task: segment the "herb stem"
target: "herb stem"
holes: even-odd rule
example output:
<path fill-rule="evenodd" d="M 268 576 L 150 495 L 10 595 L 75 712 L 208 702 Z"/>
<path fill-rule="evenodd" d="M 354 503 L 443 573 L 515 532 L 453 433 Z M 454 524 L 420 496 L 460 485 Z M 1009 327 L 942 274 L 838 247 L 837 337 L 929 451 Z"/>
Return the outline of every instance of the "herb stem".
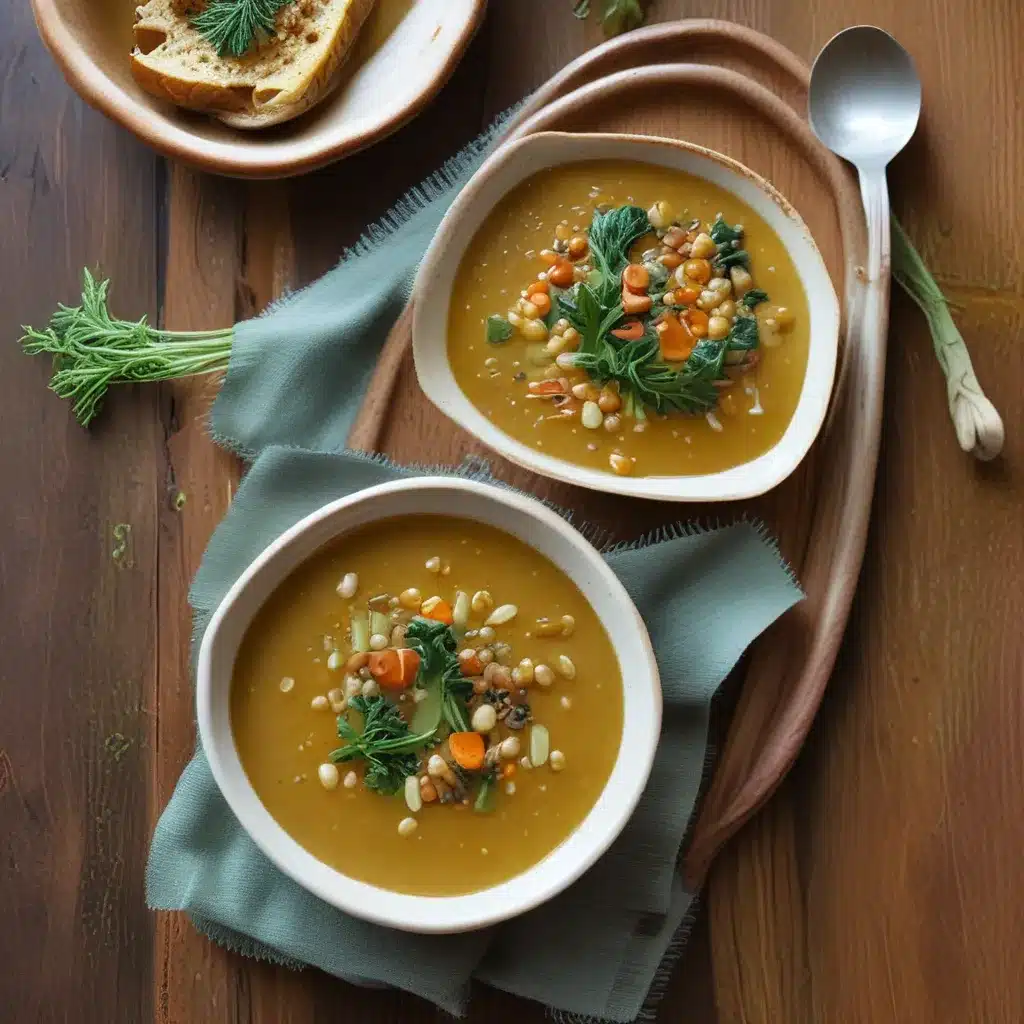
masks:
<path fill-rule="evenodd" d="M 24 328 L 21 344 L 27 354 L 51 354 L 54 372 L 49 386 L 58 396 L 72 400 L 74 413 L 83 426 L 88 426 L 99 410 L 108 387 L 113 384 L 169 380 L 225 370 L 229 362 L 234 333 L 232 327 L 192 332 L 161 330 L 148 324 L 145 317 L 133 322 L 111 317 L 107 304 L 108 281 L 97 282 L 86 269 L 83 273 L 82 304 L 77 307 L 59 306 L 45 329 Z"/>

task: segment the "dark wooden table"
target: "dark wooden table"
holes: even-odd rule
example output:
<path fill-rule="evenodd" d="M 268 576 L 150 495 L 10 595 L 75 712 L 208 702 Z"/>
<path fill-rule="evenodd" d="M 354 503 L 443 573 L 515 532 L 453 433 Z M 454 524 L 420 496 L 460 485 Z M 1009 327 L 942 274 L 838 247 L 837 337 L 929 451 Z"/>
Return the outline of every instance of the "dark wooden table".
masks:
<path fill-rule="evenodd" d="M 305 282 L 327 269 L 362 227 L 505 107 L 597 40 L 597 31 L 572 19 L 568 0 L 493 0 L 488 19 L 449 86 L 419 119 L 377 147 L 298 183 L 249 184 L 210 178 L 164 162 L 78 101 L 41 47 L 24 0 L 0 0 L 0 521 L 0 1017 L 13 1022 L 429 1021 L 442 1015 L 408 996 L 357 991 L 316 972 L 292 973 L 236 958 L 202 940 L 176 915 L 152 915 L 143 904 L 143 876 L 149 834 L 193 745 L 185 590 L 210 532 L 228 503 L 239 470 L 202 432 L 210 385 L 122 389 L 88 434 L 45 388 L 48 367 L 17 352 L 19 324 L 44 322 L 56 300 L 76 297 L 83 264 L 112 276 L 120 315 L 148 314 L 170 327 L 221 326 L 254 312 L 285 286 Z M 892 30 L 912 50 L 924 82 L 925 118 L 918 137 L 892 174 L 895 207 L 957 306 L 979 375 L 1006 420 L 1008 439 L 1003 459 L 984 466 L 959 453 L 947 420 L 942 379 L 920 319 L 902 296 L 894 296 L 884 441 L 868 554 L 843 654 L 806 752 L 769 807 L 732 844 L 711 875 L 700 925 L 659 1013 L 664 1022 L 1021 1022 L 1024 879 L 1019 864 L 1024 838 L 1024 486 L 1024 137 L 1019 80 L 1024 51 L 1024 9 L 1017 0 L 771 0 L 655 0 L 651 18 L 728 17 L 768 31 L 808 60 L 835 30 L 867 20 Z M 481 989 L 472 1020 L 542 1020 L 538 1009 Z M 115 525 L 131 524 L 125 557 L 113 558 Z"/>

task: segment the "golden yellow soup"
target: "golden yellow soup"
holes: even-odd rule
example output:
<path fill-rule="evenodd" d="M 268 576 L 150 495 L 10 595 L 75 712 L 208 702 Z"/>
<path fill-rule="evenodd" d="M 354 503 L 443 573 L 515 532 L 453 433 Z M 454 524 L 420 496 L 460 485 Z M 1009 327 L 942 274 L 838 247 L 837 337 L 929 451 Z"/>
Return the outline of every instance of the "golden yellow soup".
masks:
<path fill-rule="evenodd" d="M 778 237 L 751 208 L 727 191 L 687 173 L 637 162 L 589 161 L 548 169 L 530 178 L 509 193 L 490 214 L 467 249 L 456 276 L 449 315 L 448 354 L 456 381 L 478 410 L 513 438 L 542 452 L 585 466 L 625 475 L 689 475 L 723 471 L 756 458 L 778 443 L 795 412 L 806 371 L 809 345 L 809 307 L 793 263 Z M 584 327 L 564 314 L 559 298 L 576 303 L 583 284 L 598 289 L 604 279 L 591 242 L 594 216 L 629 208 L 648 215 L 642 232 L 628 245 L 629 270 L 613 270 L 607 309 L 617 307 L 622 317 L 604 338 L 617 350 L 647 346 L 653 354 L 645 371 L 662 379 L 635 392 L 625 371 L 617 378 L 573 363 L 587 345 Z M 683 407 L 650 402 L 659 389 L 672 393 Z"/>
<path fill-rule="evenodd" d="M 514 537 L 489 526 L 456 517 L 417 515 L 385 520 L 357 530 L 318 552 L 277 588 L 253 620 L 239 648 L 231 688 L 231 725 L 241 762 L 260 800 L 281 826 L 314 856 L 351 877 L 399 893 L 454 896 L 492 886 L 527 870 L 567 838 L 587 815 L 605 786 L 618 753 L 623 723 L 623 692 L 614 649 L 598 617 L 575 585 L 553 564 Z M 409 730 L 431 706 L 423 660 L 409 686 L 393 689 L 397 677 L 375 671 L 415 660 L 411 638 L 419 627 L 444 633 L 447 618 L 452 620 L 465 717 L 486 756 L 483 767 L 466 771 L 455 758 L 456 742 L 444 718 L 431 745 L 418 745 L 403 769 L 412 779 L 391 796 L 367 787 L 369 762 L 359 757 L 332 762 L 331 754 L 348 746 L 339 735 L 339 719 L 358 734 L 367 724 L 355 706 L 365 694 Z M 547 751 L 532 748 L 538 726 L 547 731 Z M 406 786 L 417 791 L 422 806 L 408 800 Z M 486 779 L 486 809 L 476 809 Z"/>

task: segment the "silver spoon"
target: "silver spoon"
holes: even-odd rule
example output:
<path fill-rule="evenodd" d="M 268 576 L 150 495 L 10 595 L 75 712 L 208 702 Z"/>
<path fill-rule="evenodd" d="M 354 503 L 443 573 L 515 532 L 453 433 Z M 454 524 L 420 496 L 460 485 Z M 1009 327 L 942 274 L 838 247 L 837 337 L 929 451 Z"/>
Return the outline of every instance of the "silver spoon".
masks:
<path fill-rule="evenodd" d="M 870 262 L 888 264 L 889 242 L 889 203 L 885 167 L 907 145 L 917 126 L 921 107 L 921 85 L 910 56 L 891 35 L 873 26 L 856 26 L 840 32 L 825 45 L 812 66 L 809 94 L 809 121 L 814 132 L 828 148 L 857 167 L 868 224 L 869 256 L 869 278 L 873 279 Z"/>
<path fill-rule="evenodd" d="M 824 47 L 812 67 L 809 95 L 809 121 L 814 132 L 828 148 L 857 167 L 868 227 L 868 257 L 862 327 L 882 344 L 891 260 L 890 221 L 886 166 L 907 145 L 917 126 L 921 105 L 921 85 L 910 56 L 891 35 L 874 26 L 856 26 L 838 33 Z M 966 347 L 949 318 L 944 299 L 906 237 L 900 234 L 904 266 L 910 260 L 918 270 L 918 288 L 911 288 L 900 278 L 909 295 L 923 308 L 930 321 L 937 317 L 947 322 L 944 336 L 957 339 L 957 344 L 946 344 L 938 354 L 947 379 L 947 396 L 960 447 L 984 461 L 995 457 L 1002 449 L 1004 434 L 1003 422 L 977 382 Z"/>
<path fill-rule="evenodd" d="M 841 31 L 826 44 L 812 66 L 809 94 L 809 122 L 816 135 L 829 149 L 856 166 L 867 220 L 867 256 L 864 325 L 883 325 L 888 296 L 891 254 L 889 199 L 885 167 L 907 145 L 917 126 L 921 105 L 921 85 L 910 56 L 890 34 L 874 26 L 857 26 Z"/>

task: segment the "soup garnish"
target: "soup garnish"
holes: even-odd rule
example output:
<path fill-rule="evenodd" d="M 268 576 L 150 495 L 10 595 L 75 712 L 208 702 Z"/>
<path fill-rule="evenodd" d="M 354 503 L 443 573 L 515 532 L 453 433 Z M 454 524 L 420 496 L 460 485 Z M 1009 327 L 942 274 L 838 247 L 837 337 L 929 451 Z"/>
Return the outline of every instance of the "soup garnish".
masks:
<path fill-rule="evenodd" d="M 353 876 L 399 891 L 431 893 L 470 891 L 524 870 L 564 839 L 594 803 L 613 765 L 620 739 L 622 693 L 613 649 L 595 614 L 574 585 L 549 562 L 514 538 L 478 523 L 438 516 L 410 516 L 362 528 L 310 560 L 279 588 L 254 620 L 239 650 L 232 693 L 232 726 L 243 764 L 260 798 L 279 822 L 314 854 Z M 365 831 L 376 856 L 362 859 L 338 834 Z M 415 855 L 438 861 L 423 878 L 408 861 L 408 841 L 427 845 Z M 311 642 L 311 617 L 324 631 Z"/>
<path fill-rule="evenodd" d="M 458 636 L 477 642 L 496 636 L 494 626 L 507 624 L 519 614 L 516 605 L 503 605 L 490 614 L 480 629 L 469 629 L 472 600 L 466 592 L 456 591 L 453 604 L 436 595 L 420 601 L 419 591 L 409 587 L 398 597 L 382 594 L 371 599 L 366 611 L 367 629 L 362 630 L 363 611 L 353 612 L 352 647 L 344 689 L 331 690 L 325 698 L 338 715 L 338 733 L 344 744 L 330 753 L 328 764 L 320 765 L 320 780 L 330 789 L 338 783 L 329 766 L 354 761 L 363 763 L 362 785 L 387 796 L 402 790 L 410 811 L 419 811 L 424 803 L 471 803 L 475 812 L 492 811 L 497 780 L 512 778 L 521 745 L 503 730 L 521 731 L 534 718 L 527 697 L 531 686 L 552 687 L 559 672 L 569 679 L 576 670 L 570 658 L 560 654 L 556 670 L 525 657 L 510 670 L 514 658 L 510 644 L 468 646 L 457 652 Z M 540 767 L 551 759 L 547 748 L 540 754 L 532 736 L 547 738 L 546 726 L 532 725 L 530 767 Z M 565 766 L 564 754 L 556 749 L 552 769 L 559 772 Z M 485 590 L 475 595 L 478 607 L 488 607 L 492 600 Z M 404 820 L 398 826 L 404 835 L 413 830 Z M 390 614 L 374 610 L 372 603 L 389 607 Z M 558 635 L 564 635 L 568 625 L 560 621 Z M 412 706 L 406 714 L 402 706 L 408 696 Z"/>
<path fill-rule="evenodd" d="M 653 413 L 704 414 L 714 412 L 723 390 L 735 384 L 742 372 L 756 365 L 761 331 L 752 311 L 769 297 L 753 286 L 749 253 L 742 248 L 743 225 L 728 225 L 719 215 L 712 224 L 693 219 L 685 227 L 675 220 L 666 201 L 659 201 L 647 212 L 630 204 L 595 213 L 587 237 L 554 238 L 552 250 L 542 250 L 537 258 L 550 268 L 528 287 L 505 317 L 489 317 L 486 338 L 493 343 L 507 341 L 517 329 L 527 340 L 546 340 L 546 350 L 555 357 L 555 370 L 581 370 L 586 378 L 574 385 L 568 376 L 546 373 L 543 380 L 526 382 L 525 396 L 555 404 L 565 423 L 580 421 L 587 429 L 620 429 L 623 418 L 640 423 Z M 629 258 L 633 243 L 652 232 L 652 220 L 668 226 L 653 229 L 660 245 L 646 249 L 635 262 Z M 774 333 L 792 328 L 793 319 L 784 309 L 762 328 Z M 616 474 L 632 473 L 633 460 L 613 452 L 609 463 Z"/>
<path fill-rule="evenodd" d="M 806 299 L 782 245 L 757 214 L 714 186 L 688 175 L 653 166 L 597 162 L 550 169 L 546 182 L 529 179 L 506 197 L 470 245 L 457 276 L 451 307 L 449 353 L 456 379 L 479 409 L 514 436 L 554 454 L 622 475 L 712 472 L 753 458 L 779 439 L 796 405 L 807 349 Z M 701 197 L 684 211 L 665 196 Z M 581 203 L 578 191 L 587 171 L 594 183 Z M 643 194 L 655 197 L 646 208 L 633 201 Z M 717 450 L 687 450 L 695 441 Z M 468 336 L 478 322 L 477 341 Z M 785 352 L 768 355 L 785 342 Z M 782 304 L 770 301 L 778 290 Z"/>

